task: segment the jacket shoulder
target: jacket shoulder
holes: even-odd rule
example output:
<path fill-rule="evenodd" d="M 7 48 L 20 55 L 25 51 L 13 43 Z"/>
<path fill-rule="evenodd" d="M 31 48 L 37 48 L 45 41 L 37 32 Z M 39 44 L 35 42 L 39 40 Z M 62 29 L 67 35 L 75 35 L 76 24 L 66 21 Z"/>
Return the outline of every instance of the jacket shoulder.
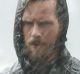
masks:
<path fill-rule="evenodd" d="M 65 66 L 67 70 L 70 74 L 80 74 L 80 61 L 74 57 L 71 57 L 67 65 Z"/>

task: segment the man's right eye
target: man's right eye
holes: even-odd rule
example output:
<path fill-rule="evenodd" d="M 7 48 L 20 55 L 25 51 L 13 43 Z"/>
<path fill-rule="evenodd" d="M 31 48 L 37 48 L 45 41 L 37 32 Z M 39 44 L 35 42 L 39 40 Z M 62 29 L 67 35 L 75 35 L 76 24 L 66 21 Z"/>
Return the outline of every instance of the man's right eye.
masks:
<path fill-rule="evenodd" d="M 24 21 L 23 24 L 25 26 L 32 26 L 33 24 L 33 22 L 29 21 Z"/>

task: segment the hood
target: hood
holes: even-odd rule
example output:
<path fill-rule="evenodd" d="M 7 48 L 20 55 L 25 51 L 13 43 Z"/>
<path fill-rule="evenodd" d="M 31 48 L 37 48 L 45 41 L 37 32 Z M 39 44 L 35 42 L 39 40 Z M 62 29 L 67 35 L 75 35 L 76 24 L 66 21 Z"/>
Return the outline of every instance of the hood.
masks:
<path fill-rule="evenodd" d="M 24 10 L 28 2 L 29 1 L 31 0 L 19 0 L 16 12 L 15 20 L 14 27 L 14 45 L 16 52 L 16 53 L 18 57 L 19 63 L 20 61 L 21 66 L 25 73 L 25 70 L 31 65 L 28 63 L 29 59 L 25 59 L 25 56 L 23 50 L 24 45 L 22 32 L 21 28 L 22 30 L 22 25 L 21 24 L 22 22 L 21 21 Z M 61 49 L 64 49 L 65 47 L 65 41 L 67 40 L 66 37 L 66 36 L 68 25 L 69 20 L 68 13 L 66 0 L 57 0 L 58 5 L 57 6 L 57 12 L 56 12 L 60 22 L 61 23 L 63 24 L 63 27 L 61 31 L 61 35 L 59 41 L 56 45 L 56 47 L 61 47 Z"/>

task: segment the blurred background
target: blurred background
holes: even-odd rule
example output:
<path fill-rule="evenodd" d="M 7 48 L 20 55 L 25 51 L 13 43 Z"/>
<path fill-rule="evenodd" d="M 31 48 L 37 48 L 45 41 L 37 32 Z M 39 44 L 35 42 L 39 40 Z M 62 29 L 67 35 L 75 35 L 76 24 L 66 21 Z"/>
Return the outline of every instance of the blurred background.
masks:
<path fill-rule="evenodd" d="M 11 67 L 17 60 L 17 58 L 14 47 L 13 42 L 13 31 L 14 21 L 16 9 L 18 1 L 19 0 L 0 0 L 0 71 L 1 71 L 7 67 Z M 79 59 L 80 61 L 80 0 L 67 0 L 68 7 L 69 11 L 69 16 L 70 18 L 68 31 L 67 35 L 68 41 L 67 40 L 66 45 L 72 56 L 73 56 Z"/>

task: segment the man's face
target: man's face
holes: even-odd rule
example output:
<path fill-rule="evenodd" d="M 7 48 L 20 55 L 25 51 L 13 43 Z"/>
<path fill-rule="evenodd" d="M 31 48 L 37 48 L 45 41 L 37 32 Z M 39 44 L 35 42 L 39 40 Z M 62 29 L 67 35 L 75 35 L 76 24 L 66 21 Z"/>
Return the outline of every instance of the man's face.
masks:
<path fill-rule="evenodd" d="M 24 38 L 25 45 L 27 48 L 28 54 L 29 52 L 30 57 L 35 58 L 42 58 L 49 54 L 49 50 L 48 49 L 53 45 L 54 45 L 59 35 L 59 29 L 60 23 L 59 25 L 58 19 L 55 14 L 56 6 L 55 8 L 56 4 L 56 1 L 55 0 L 52 0 L 48 1 L 38 2 L 30 3 L 28 7 L 28 8 L 25 9 L 22 19 L 23 23 L 23 31 L 22 29 Z"/>

